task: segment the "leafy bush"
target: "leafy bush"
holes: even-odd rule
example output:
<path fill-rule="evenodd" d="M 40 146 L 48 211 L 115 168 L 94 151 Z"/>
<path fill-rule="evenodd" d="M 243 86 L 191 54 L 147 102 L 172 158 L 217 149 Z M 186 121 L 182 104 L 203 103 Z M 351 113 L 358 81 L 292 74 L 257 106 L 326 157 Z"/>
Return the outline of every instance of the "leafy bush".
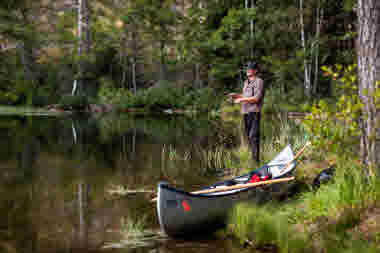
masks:
<path fill-rule="evenodd" d="M 50 91 L 52 90 L 45 87 L 40 87 L 42 88 L 37 89 L 35 93 L 30 96 L 30 104 L 34 106 L 41 107 L 45 106 L 56 101 L 56 96 L 51 95 L 55 92 Z"/>
<path fill-rule="evenodd" d="M 340 96 L 335 104 L 328 104 L 325 100 L 321 100 L 310 108 L 311 114 L 307 116 L 303 123 L 306 129 L 313 137 L 313 145 L 318 148 L 324 149 L 328 146 L 330 150 L 339 154 L 347 153 L 349 148 L 352 156 L 358 157 L 357 144 L 359 143 L 358 138 L 360 135 L 359 120 L 362 115 L 362 110 L 363 106 L 359 98 L 357 85 L 356 65 L 349 66 L 345 69 L 340 65 L 336 65 L 336 72 L 330 67 L 322 67 L 326 76 L 331 76 L 336 85 L 337 89 L 336 93 Z"/>
<path fill-rule="evenodd" d="M 175 109 L 184 109 L 189 108 L 196 109 L 200 111 L 209 111 L 216 108 L 218 102 L 211 88 L 194 89 L 190 87 L 183 87 L 167 81 L 160 81 L 150 88 L 138 91 L 136 95 L 133 95 L 129 92 L 122 89 L 115 89 L 107 88 L 107 93 L 103 90 L 101 94 L 104 99 L 103 101 L 114 101 L 128 108 L 136 108 L 143 107 L 150 110 Z M 119 94 L 125 94 L 123 96 Z"/>
<path fill-rule="evenodd" d="M 104 78 L 99 81 L 101 81 L 101 85 L 98 92 L 98 97 L 101 103 L 120 104 L 122 103 L 122 101 L 130 99 L 133 95 L 131 91 L 126 88 L 116 88 L 112 85 L 111 81 Z"/>
<path fill-rule="evenodd" d="M 73 95 L 75 96 L 69 95 L 65 95 L 67 96 L 63 96 L 60 101 L 60 105 L 65 109 L 82 111 L 87 109 L 89 104 L 89 101 L 87 96 L 83 95 Z"/>
<path fill-rule="evenodd" d="M 191 105 L 195 108 L 200 111 L 211 111 L 212 109 L 216 109 L 219 103 L 217 102 L 219 102 L 214 92 L 211 88 L 206 87 L 204 88 L 198 89 L 193 91 L 193 97 L 194 97 L 193 101 L 188 101 L 190 105 Z"/>
<path fill-rule="evenodd" d="M 150 109 L 155 109 L 155 108 L 159 109 L 180 108 L 184 108 L 183 97 L 186 92 L 183 87 L 179 87 L 174 84 L 167 81 L 160 81 L 152 87 L 145 91 L 145 98 L 147 105 Z"/>

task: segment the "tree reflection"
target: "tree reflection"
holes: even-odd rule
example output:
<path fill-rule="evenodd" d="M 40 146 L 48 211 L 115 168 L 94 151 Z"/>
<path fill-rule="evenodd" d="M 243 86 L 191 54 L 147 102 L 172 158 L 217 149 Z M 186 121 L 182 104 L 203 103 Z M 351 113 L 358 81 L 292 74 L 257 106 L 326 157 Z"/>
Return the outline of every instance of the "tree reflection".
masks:
<path fill-rule="evenodd" d="M 194 185 L 206 182 L 207 178 L 202 171 L 215 165 L 208 164 L 205 158 L 207 151 L 217 149 L 229 135 L 221 125 L 208 119 L 168 118 L 164 119 L 137 118 L 120 116 L 97 118 L 90 117 L 70 118 L 35 118 L 13 117 L 0 119 L 1 136 L 0 143 L 5 148 L 0 150 L 0 192 L 0 211 L 3 218 L 0 219 L 0 249 L 6 252 L 82 252 L 101 249 L 105 241 L 116 240 L 119 234 L 110 232 L 121 230 L 121 219 L 133 221 L 143 214 L 147 217 L 146 224 L 149 228 L 159 229 L 154 209 L 149 201 L 151 196 L 144 193 L 138 193 L 123 197 L 112 197 L 106 192 L 110 185 L 118 185 L 130 189 L 141 188 L 155 190 L 156 184 L 160 179 L 170 179 L 181 185 Z"/>

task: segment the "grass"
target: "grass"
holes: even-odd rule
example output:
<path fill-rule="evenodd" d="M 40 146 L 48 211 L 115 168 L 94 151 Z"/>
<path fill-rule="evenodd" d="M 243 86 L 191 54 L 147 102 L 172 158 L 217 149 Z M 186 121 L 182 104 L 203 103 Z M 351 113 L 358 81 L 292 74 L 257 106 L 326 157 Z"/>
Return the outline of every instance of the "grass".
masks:
<path fill-rule="evenodd" d="M 117 248 L 136 248 L 147 247 L 153 245 L 158 241 L 166 239 L 166 237 L 158 232 L 150 230 L 146 228 L 147 226 L 145 220 L 146 219 L 143 215 L 141 218 L 134 220 L 130 218 L 122 219 L 121 224 L 120 234 L 122 235 L 122 239 L 118 242 L 108 243 L 103 246 L 104 249 Z"/>
<path fill-rule="evenodd" d="M 304 207 L 295 212 L 298 222 L 307 221 L 315 221 L 318 217 L 331 215 L 336 217 L 340 216 L 347 211 L 363 209 L 371 203 L 379 200 L 380 188 L 380 182 L 374 178 L 367 178 L 361 170 L 361 168 L 348 160 L 337 165 L 337 173 L 334 183 L 322 186 L 317 192 L 306 192 L 300 197 L 300 201 Z"/>
<path fill-rule="evenodd" d="M 252 168 L 257 168 L 266 163 L 272 160 L 286 145 L 290 144 L 295 152 L 297 152 L 305 145 L 308 140 L 307 135 L 304 129 L 293 124 L 291 124 L 288 120 L 280 118 L 279 120 L 279 130 L 275 133 L 268 133 L 272 135 L 272 138 L 265 138 L 260 144 L 260 153 L 261 161 L 262 162 L 258 163 L 252 160 L 251 152 L 250 147 L 246 141 L 242 141 L 241 145 L 231 151 L 231 156 L 224 155 L 228 158 L 225 162 L 229 167 L 236 168 L 247 168 L 242 171 L 236 170 L 236 175 L 252 170 Z M 306 150 L 305 155 L 309 154 L 310 150 Z M 242 139 L 246 138 L 242 136 Z M 235 159 L 231 158 L 235 157 Z"/>
<path fill-rule="evenodd" d="M 296 198 L 283 203 L 270 203 L 264 206 L 241 205 L 236 208 L 231 216 L 230 223 L 234 225 L 233 235 L 243 241 L 248 241 L 257 248 L 264 248 L 270 245 L 280 252 L 323 252 L 349 252 L 354 248 L 367 252 L 378 252 L 376 240 L 370 240 L 368 237 L 377 238 L 377 233 L 363 239 L 361 230 L 368 230 L 363 226 L 365 219 L 362 213 L 370 212 L 371 208 L 378 206 L 380 193 L 380 180 L 367 178 L 353 161 L 346 160 L 337 164 L 337 173 L 333 182 L 324 185 L 317 191 L 309 191 L 301 193 Z"/>
<path fill-rule="evenodd" d="M 275 252 L 365 252 L 379 252 L 378 242 L 380 237 L 378 232 L 380 228 L 380 181 L 375 178 L 366 177 L 357 161 L 348 155 L 340 157 L 327 151 L 308 148 L 302 157 L 298 160 L 297 173 L 297 180 L 311 187 L 306 187 L 293 198 L 280 203 L 272 203 L 262 206 L 243 204 L 236 207 L 230 217 L 230 223 L 228 231 L 243 244 L 249 245 L 259 250 L 267 250 Z M 280 120 L 279 131 L 273 134 L 273 138 L 265 139 L 261 146 L 262 164 L 272 159 L 285 146 L 290 143 L 296 152 L 305 144 L 308 138 L 306 133 L 302 127 L 295 127 L 286 120 Z M 243 142 L 240 146 L 231 151 L 231 155 L 227 159 L 227 164 L 235 168 L 251 168 L 254 163 L 251 159 L 249 146 Z M 317 190 L 312 190 L 311 182 L 320 171 L 334 164 L 336 168 L 336 174 L 333 181 L 323 185 Z M 235 176 L 245 171 L 235 170 Z"/>
<path fill-rule="evenodd" d="M 232 159 L 232 154 L 223 149 L 223 148 L 218 147 L 213 150 L 200 150 L 200 156 L 202 159 L 206 164 L 206 168 L 224 168 L 229 167 L 230 164 L 229 164 Z"/>
<path fill-rule="evenodd" d="M 294 233 L 288 221 L 287 215 L 276 211 L 276 207 L 269 205 L 263 207 L 253 206 L 255 205 L 242 204 L 235 208 L 231 216 L 234 225 L 233 230 L 234 235 L 242 241 L 242 243 L 246 242 L 250 242 L 251 245 L 258 248 L 271 247 L 274 252 L 303 252 L 308 248 L 306 235 L 302 233 Z"/>

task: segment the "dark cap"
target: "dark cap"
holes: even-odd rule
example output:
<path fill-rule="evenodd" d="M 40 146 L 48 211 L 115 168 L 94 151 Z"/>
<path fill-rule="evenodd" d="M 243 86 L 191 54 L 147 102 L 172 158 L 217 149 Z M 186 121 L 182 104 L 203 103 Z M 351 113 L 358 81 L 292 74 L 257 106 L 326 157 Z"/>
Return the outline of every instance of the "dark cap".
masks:
<path fill-rule="evenodd" d="M 253 61 L 249 61 L 251 62 L 248 62 L 247 67 L 247 69 L 251 69 L 256 70 L 258 69 L 258 65 L 257 62 Z"/>

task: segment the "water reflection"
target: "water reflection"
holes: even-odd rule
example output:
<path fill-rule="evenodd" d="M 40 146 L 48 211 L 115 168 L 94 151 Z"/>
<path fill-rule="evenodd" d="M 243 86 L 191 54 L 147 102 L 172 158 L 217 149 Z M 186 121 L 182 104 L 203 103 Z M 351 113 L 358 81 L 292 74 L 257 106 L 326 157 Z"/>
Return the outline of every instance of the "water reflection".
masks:
<path fill-rule="evenodd" d="M 225 252 L 234 252 L 235 248 L 229 242 L 210 238 L 206 241 L 188 242 L 173 241 L 159 235 L 159 229 L 154 207 L 150 201 L 152 195 L 144 192 L 154 191 L 158 181 L 164 180 L 184 188 L 194 188 L 212 183 L 218 169 L 226 167 L 226 162 L 231 154 L 228 149 L 238 146 L 242 141 L 242 127 L 240 122 L 228 124 L 206 118 L 169 117 L 159 118 L 133 117 L 129 115 L 109 115 L 99 118 L 90 117 L 70 118 L 20 117 L 0 117 L 0 214 L 0 252 L 94 252 L 98 251 L 123 252 L 206 252 L 221 249 Z M 145 233 L 133 238 L 150 243 L 138 248 L 125 243 L 125 233 L 119 233 L 127 226 L 135 224 L 143 218 L 144 223 L 141 229 Z M 129 190 L 136 190 L 133 194 L 122 196 L 109 194 L 109 190 L 116 186 Z M 276 124 L 269 124 L 272 126 L 263 128 L 265 138 L 272 138 Z M 105 247 L 111 243 L 116 247 Z M 153 235 L 158 237 L 145 240 Z"/>
<path fill-rule="evenodd" d="M 151 196 L 138 193 L 124 197 L 114 197 L 106 192 L 113 185 L 120 185 L 130 189 L 154 189 L 158 180 L 168 180 L 175 184 L 183 186 L 206 183 L 218 160 L 210 163 L 202 153 L 223 145 L 223 141 L 234 137 L 217 122 L 206 119 L 189 119 L 184 117 L 160 119 L 134 118 L 126 115 L 117 117 L 106 117 L 98 119 L 92 117 L 70 118 L 48 118 L 4 117 L 0 119 L 1 137 L 0 165 L 1 169 L 0 178 L 0 211 L 3 218 L 0 219 L 0 250 L 7 252 L 72 252 L 78 249 L 82 252 L 102 249 L 107 241 L 114 241 L 118 239 L 122 219 L 126 217 L 139 217 L 143 213 L 150 228 L 158 230 L 154 209 L 149 200 Z"/>

